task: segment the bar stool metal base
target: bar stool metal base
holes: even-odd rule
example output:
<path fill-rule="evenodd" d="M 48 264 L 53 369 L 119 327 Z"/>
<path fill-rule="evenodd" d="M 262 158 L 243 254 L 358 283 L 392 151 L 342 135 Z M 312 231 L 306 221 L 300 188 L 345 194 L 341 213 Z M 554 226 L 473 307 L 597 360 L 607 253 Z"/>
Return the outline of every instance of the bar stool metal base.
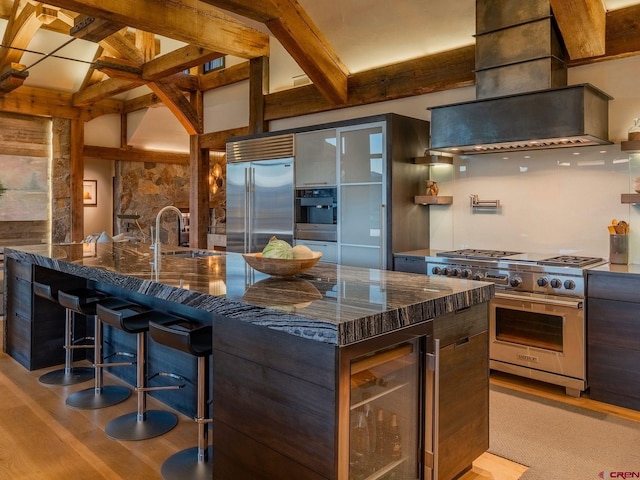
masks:
<path fill-rule="evenodd" d="M 176 415 L 170 412 L 159 410 L 146 410 L 142 421 L 139 421 L 137 412 L 132 412 L 116 418 L 108 423 L 105 428 L 106 435 L 115 440 L 127 440 L 132 441 L 149 439 L 166 433 L 175 427 L 178 423 L 178 419 Z"/>
<path fill-rule="evenodd" d="M 213 477 L 213 446 L 207 447 L 207 461 L 198 461 L 198 447 L 191 447 L 176 453 L 170 457 L 162 464 L 161 471 L 161 475 L 164 480 L 211 480 Z"/>
<path fill-rule="evenodd" d="M 131 396 L 131 389 L 121 386 L 110 385 L 102 387 L 101 392 L 96 392 L 95 387 L 79 391 L 68 396 L 65 403 L 70 407 L 80 409 L 98 409 L 108 407 L 123 402 Z"/>
<path fill-rule="evenodd" d="M 38 380 L 41 384 L 50 385 L 59 385 L 57 386 L 71 385 L 84 382 L 94 378 L 94 369 L 91 367 L 72 367 L 69 371 L 62 369 L 52 371 L 42 375 Z"/>

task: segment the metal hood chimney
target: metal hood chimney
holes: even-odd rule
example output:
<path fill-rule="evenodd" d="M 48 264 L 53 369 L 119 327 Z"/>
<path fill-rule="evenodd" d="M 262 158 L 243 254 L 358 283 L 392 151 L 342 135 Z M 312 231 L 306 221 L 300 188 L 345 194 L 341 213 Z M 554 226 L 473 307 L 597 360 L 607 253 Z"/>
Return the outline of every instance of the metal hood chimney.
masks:
<path fill-rule="evenodd" d="M 562 60 L 564 53 L 548 0 L 476 0 L 476 101 L 431 107 L 431 149 L 461 154 L 476 154 L 603 144 L 610 144 L 608 137 L 608 104 L 610 96 L 589 84 L 567 86 L 566 66 Z"/>

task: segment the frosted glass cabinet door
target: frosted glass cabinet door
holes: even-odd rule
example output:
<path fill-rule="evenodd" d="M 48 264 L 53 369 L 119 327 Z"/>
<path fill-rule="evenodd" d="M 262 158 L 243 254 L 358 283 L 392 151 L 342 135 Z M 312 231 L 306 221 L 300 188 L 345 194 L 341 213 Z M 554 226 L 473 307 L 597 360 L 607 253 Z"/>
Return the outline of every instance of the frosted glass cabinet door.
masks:
<path fill-rule="evenodd" d="M 359 183 L 382 182 L 384 177 L 384 137 L 382 125 L 373 125 L 375 126 L 339 131 L 340 148 L 339 157 L 341 183 Z"/>
<path fill-rule="evenodd" d="M 319 185 L 337 185 L 336 164 L 337 160 L 336 155 L 336 129 L 307 132 L 296 134 L 295 140 L 296 144 L 295 167 L 295 181 L 296 187 L 303 187 Z"/>
<path fill-rule="evenodd" d="M 340 222 L 339 236 L 340 248 L 340 263 L 346 265 L 362 266 L 372 268 L 385 268 L 385 234 L 384 230 L 386 212 L 383 206 L 385 174 L 385 132 L 383 123 L 376 123 L 338 130 L 340 181 L 339 210 Z"/>

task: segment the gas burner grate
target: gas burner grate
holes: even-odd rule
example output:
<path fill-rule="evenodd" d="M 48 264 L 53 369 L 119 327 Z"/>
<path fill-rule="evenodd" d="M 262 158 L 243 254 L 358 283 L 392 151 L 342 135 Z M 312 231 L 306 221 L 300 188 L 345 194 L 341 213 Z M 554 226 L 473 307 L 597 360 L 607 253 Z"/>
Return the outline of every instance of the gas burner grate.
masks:
<path fill-rule="evenodd" d="M 497 250 L 473 249 L 463 249 L 451 251 L 440 252 L 435 255 L 438 256 L 452 258 L 483 259 L 498 259 L 521 254 L 521 252 L 516 252 Z"/>
<path fill-rule="evenodd" d="M 603 258 L 593 257 L 578 256 L 568 255 L 562 255 L 558 256 L 552 257 L 538 261 L 537 264 L 542 265 L 555 266 L 584 267 L 596 263 L 603 261 Z"/>

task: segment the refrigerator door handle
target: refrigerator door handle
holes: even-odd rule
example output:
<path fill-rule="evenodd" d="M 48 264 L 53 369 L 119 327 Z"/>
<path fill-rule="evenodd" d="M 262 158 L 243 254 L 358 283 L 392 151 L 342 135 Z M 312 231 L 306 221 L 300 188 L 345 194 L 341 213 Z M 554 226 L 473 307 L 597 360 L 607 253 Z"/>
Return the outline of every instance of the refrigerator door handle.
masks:
<path fill-rule="evenodd" d="M 245 180 L 244 183 L 244 222 L 243 245 L 243 253 L 249 253 L 250 225 L 250 192 L 249 187 L 251 179 L 251 167 L 247 167 L 244 171 Z"/>
<path fill-rule="evenodd" d="M 385 269 L 384 260 L 384 253 L 385 223 L 385 204 L 381 204 L 379 211 L 380 232 L 379 247 L 380 245 L 379 264 L 379 269 Z"/>

